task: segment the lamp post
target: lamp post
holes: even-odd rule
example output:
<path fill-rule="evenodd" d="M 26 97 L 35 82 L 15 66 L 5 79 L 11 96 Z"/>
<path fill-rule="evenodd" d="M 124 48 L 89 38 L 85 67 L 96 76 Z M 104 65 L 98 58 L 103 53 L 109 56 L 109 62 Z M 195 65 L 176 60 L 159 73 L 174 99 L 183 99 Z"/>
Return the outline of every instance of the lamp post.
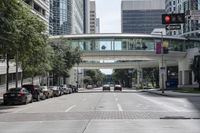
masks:
<path fill-rule="evenodd" d="M 164 92 L 164 73 L 166 68 L 164 66 L 164 53 L 163 40 L 163 32 L 162 31 L 158 32 L 160 31 L 156 32 L 156 33 L 160 33 L 161 35 L 161 67 L 159 68 L 161 73 L 161 88 L 163 94 Z"/>
<path fill-rule="evenodd" d="M 162 56 L 161 63 L 162 64 L 161 67 L 161 71 L 165 71 L 165 68 L 163 64 L 164 64 L 163 60 L 164 62 L 164 54 L 163 41 L 163 33 L 161 30 L 161 50 L 162 48 L 161 52 Z M 163 94 L 164 92 L 164 72 L 161 73 L 162 84 L 162 88 L 161 89 Z"/>

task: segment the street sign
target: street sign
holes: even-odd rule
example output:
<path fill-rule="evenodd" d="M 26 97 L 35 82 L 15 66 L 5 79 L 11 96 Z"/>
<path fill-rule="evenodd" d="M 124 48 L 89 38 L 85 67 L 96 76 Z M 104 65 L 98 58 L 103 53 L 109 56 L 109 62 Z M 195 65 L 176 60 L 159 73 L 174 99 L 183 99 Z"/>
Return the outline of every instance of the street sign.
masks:
<path fill-rule="evenodd" d="M 166 30 L 181 30 L 181 25 L 180 24 L 178 25 L 166 25 Z"/>

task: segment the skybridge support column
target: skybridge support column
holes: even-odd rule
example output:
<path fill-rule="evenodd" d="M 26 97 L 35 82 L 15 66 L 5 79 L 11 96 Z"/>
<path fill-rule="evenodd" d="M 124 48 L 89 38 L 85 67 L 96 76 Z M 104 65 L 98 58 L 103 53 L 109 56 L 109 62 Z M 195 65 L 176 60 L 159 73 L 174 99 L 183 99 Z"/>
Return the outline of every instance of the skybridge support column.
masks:
<path fill-rule="evenodd" d="M 137 86 L 141 85 L 143 78 L 143 73 L 142 69 L 137 69 Z"/>
<path fill-rule="evenodd" d="M 159 85 L 161 89 L 166 89 L 167 74 L 167 66 L 166 61 L 159 61 Z"/>

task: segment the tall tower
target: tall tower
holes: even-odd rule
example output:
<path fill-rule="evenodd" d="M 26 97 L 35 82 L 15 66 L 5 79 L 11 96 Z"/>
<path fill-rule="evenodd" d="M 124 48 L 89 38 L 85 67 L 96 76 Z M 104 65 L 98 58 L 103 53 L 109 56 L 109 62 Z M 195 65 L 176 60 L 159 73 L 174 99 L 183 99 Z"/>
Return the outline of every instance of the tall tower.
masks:
<path fill-rule="evenodd" d="M 165 12 L 165 0 L 133 0 L 135 1 L 127 0 L 123 0 L 121 4 L 121 11 L 122 33 L 141 33 L 150 34 L 153 30 L 155 28 L 163 28 L 164 26 L 162 25 L 161 18 L 162 14 L 166 13 Z"/>
<path fill-rule="evenodd" d="M 96 33 L 96 2 L 94 1 L 90 1 L 90 33 Z"/>

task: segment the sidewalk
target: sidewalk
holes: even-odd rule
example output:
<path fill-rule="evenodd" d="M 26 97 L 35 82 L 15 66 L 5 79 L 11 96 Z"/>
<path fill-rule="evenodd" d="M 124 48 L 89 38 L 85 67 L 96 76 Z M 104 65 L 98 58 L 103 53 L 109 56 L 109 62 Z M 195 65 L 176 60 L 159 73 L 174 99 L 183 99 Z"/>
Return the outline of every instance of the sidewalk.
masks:
<path fill-rule="evenodd" d="M 200 97 L 200 94 L 190 93 L 183 93 L 177 92 L 170 90 L 165 90 L 163 94 L 162 91 L 157 89 L 151 89 L 149 90 L 144 90 L 142 91 L 147 92 L 159 95 L 173 97 Z"/>

